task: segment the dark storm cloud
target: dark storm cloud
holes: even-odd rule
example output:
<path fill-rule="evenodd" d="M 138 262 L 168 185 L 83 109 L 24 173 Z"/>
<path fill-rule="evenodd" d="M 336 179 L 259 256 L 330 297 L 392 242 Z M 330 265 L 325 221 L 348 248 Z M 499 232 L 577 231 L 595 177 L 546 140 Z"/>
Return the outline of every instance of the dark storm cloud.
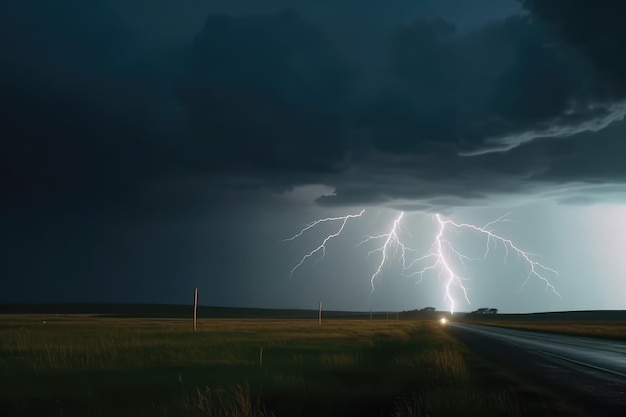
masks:
<path fill-rule="evenodd" d="M 594 2 L 583 0 L 521 0 L 525 8 L 531 12 L 536 18 L 545 23 L 567 44 L 585 54 L 603 81 L 600 86 L 605 95 L 623 97 L 626 87 L 626 57 L 623 53 L 626 43 L 626 28 L 623 22 L 623 17 L 626 13 L 626 3 L 610 0 L 605 0 Z"/>
<path fill-rule="evenodd" d="M 423 208 L 469 204 L 494 194 L 542 193 L 546 187 L 564 187 L 571 182 L 610 183 L 622 181 L 622 167 L 597 164 L 598 142 L 622 150 L 612 135 L 581 133 L 601 130 L 624 115 L 623 58 L 617 53 L 624 38 L 617 17 L 622 7 L 606 0 L 604 10 L 595 3 L 578 1 L 570 9 L 557 1 L 523 3 L 530 13 L 522 16 L 511 6 L 508 18 L 502 5 L 448 0 L 447 17 L 440 2 L 397 2 L 394 8 L 364 2 L 313 2 L 195 3 L 189 0 L 183 9 L 132 2 L 65 2 L 63 7 L 47 2 L 22 2 L 2 6 L 2 88 L 1 121 L 3 128 L 2 185 L 8 206 L 96 207 L 135 204 L 176 210 L 232 198 L 231 189 L 257 196 L 259 188 L 280 191 L 304 184 L 323 184 L 337 188 L 336 194 L 319 200 L 325 204 L 391 204 Z M 207 13 L 191 40 L 188 22 L 199 22 L 198 13 Z M 481 13 L 497 19 L 489 23 L 479 19 Z"/>
<path fill-rule="evenodd" d="M 537 193 L 539 189 L 589 176 L 582 171 L 558 171 L 560 149 L 575 146 L 579 142 L 562 142 L 517 149 L 520 145 L 540 138 L 565 137 L 601 130 L 625 114 L 621 96 L 605 94 L 606 80 L 600 76 L 591 59 L 567 46 L 533 16 L 516 16 L 464 33 L 443 19 L 422 20 L 397 25 L 382 35 L 383 48 L 372 47 L 368 52 L 378 60 L 376 75 L 360 60 L 345 51 L 314 21 L 289 11 L 275 15 L 248 17 L 222 17 L 209 19 L 202 34 L 196 40 L 181 100 L 199 141 L 207 138 L 221 164 L 262 171 L 270 181 L 316 182 L 337 186 L 337 194 L 319 199 L 325 204 L 402 204 L 401 200 L 422 199 L 418 207 L 468 204 L 494 194 L 517 192 Z M 598 170 L 598 165 L 585 163 L 584 157 L 575 156 L 579 170 Z"/>
<path fill-rule="evenodd" d="M 378 149 L 401 152 L 423 148 L 425 144 L 448 145 L 465 156 L 508 150 L 537 138 L 570 136 L 579 132 L 599 130 L 624 116 L 623 97 L 607 96 L 601 89 L 606 82 L 590 69 L 586 59 L 565 48 L 530 16 L 516 16 L 470 33 L 459 34 L 455 27 L 443 21 L 418 21 L 397 30 L 390 44 L 391 52 L 390 77 L 377 98 L 371 100 L 371 108 L 365 113 L 368 126 L 374 131 Z"/>
<path fill-rule="evenodd" d="M 349 72 L 341 63 L 338 53 L 315 25 L 290 11 L 284 11 L 275 15 L 243 18 L 215 16 L 209 18 L 203 32 L 196 38 L 192 49 L 188 73 L 178 84 L 178 97 L 190 124 L 196 129 L 198 142 L 205 146 L 210 165 L 227 170 L 252 168 L 264 171 L 332 171 L 337 160 L 346 150 L 340 136 L 346 122 L 342 109 L 349 106 L 347 99 L 350 88 Z"/>
<path fill-rule="evenodd" d="M 2 127 L 1 180 L 4 205 L 19 205 L 26 202 L 52 204 L 70 201 L 77 204 L 100 204 L 105 196 L 126 194 L 124 178 L 135 178 L 143 174 L 153 151 L 155 103 L 160 100 L 157 89 L 139 69 L 135 57 L 138 47 L 122 23 L 103 2 L 89 2 L 72 1 L 61 4 L 46 2 L 10 2 L 2 6 L 1 31 L 0 86 L 1 94 L 0 123 Z"/>

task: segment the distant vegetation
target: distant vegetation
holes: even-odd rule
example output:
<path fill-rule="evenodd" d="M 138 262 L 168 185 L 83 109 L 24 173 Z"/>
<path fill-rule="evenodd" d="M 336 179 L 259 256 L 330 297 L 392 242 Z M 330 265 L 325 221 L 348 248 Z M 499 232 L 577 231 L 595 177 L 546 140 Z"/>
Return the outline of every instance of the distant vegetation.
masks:
<path fill-rule="evenodd" d="M 549 397 L 532 393 L 533 401 L 526 401 L 520 390 L 499 372 L 497 378 L 488 366 L 468 352 L 435 321 L 389 320 L 326 320 L 320 328 L 316 320 L 240 319 L 201 319 L 196 334 L 191 332 L 191 320 L 171 319 L 103 318 L 86 316 L 60 317 L 50 316 L 0 316 L 0 413 L 3 417 L 136 416 L 244 417 L 353 416 L 367 417 L 466 416 L 572 415 L 550 402 Z"/>
<path fill-rule="evenodd" d="M 471 312 L 470 314 L 496 314 L 498 313 L 498 309 L 496 308 L 480 308 L 476 310 Z"/>

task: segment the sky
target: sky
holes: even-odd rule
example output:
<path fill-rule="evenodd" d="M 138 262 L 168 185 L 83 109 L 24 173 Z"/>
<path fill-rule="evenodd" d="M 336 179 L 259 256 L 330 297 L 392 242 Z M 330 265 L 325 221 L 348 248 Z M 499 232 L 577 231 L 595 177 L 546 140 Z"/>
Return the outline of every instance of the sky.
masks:
<path fill-rule="evenodd" d="M 626 5 L 612 0 L 176 0 L 106 0 L 56 2 L 29 0 L 0 5 L 0 172 L 0 303 L 101 302 L 189 303 L 197 286 L 202 305 L 283 308 L 315 308 L 321 300 L 327 309 L 399 311 L 433 306 L 442 310 L 469 311 L 486 306 L 513 313 L 593 309 L 624 309 L 626 298 L 626 163 L 626 122 L 626 28 L 621 21 Z M 342 219 L 324 222 L 285 242 L 315 220 L 358 214 L 325 246 L 292 272 L 304 256 L 341 229 Z M 451 223 L 486 226 L 488 230 L 523 250 L 529 261 L 502 240 L 488 239 L 486 233 Z M 402 244 L 407 258 L 427 257 L 406 270 L 402 265 Z M 404 216 L 386 250 L 381 251 L 400 213 Z M 547 267 L 532 276 L 531 261 Z M 436 215 L 447 225 L 441 236 Z M 380 273 L 371 281 L 383 257 L 386 261 Z"/>

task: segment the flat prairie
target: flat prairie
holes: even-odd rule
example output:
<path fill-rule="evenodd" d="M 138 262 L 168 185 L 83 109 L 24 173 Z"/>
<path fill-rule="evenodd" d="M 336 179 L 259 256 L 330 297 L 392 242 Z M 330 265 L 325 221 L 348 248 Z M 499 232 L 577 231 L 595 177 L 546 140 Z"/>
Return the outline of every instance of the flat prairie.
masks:
<path fill-rule="evenodd" d="M 504 314 L 490 315 L 466 314 L 458 317 L 458 321 L 517 329 L 556 333 L 570 335 L 602 338 L 616 340 L 626 340 L 626 311 L 614 310 L 604 311 L 580 311 L 525 314 Z"/>
<path fill-rule="evenodd" d="M 581 414 L 551 394 L 528 386 L 511 375 L 496 370 L 469 351 L 436 320 L 400 320 L 326 319 L 319 327 L 317 319 L 202 318 L 194 334 L 190 319 L 111 317 L 83 315 L 0 315 L 0 416 L 31 416 L 203 416 L 240 417 L 263 416 L 286 417 L 311 416 L 511 416 L 572 416 Z"/>

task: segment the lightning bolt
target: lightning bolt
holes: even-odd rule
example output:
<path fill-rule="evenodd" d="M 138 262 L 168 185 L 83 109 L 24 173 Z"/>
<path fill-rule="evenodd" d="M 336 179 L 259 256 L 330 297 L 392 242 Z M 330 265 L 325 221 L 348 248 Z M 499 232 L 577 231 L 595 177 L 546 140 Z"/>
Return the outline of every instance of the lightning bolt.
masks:
<path fill-rule="evenodd" d="M 529 272 L 521 287 L 526 285 L 532 277 L 537 278 L 545 284 L 546 290 L 550 289 L 554 294 L 561 297 L 547 275 L 558 276 L 558 272 L 535 260 L 536 255 L 523 250 L 510 239 L 498 235 L 490 227 L 508 221 L 508 213 L 482 226 L 466 223 L 457 223 L 449 219 L 443 219 L 439 213 L 432 216 L 438 228 L 429 251 L 418 257 L 418 251 L 411 248 L 402 241 L 400 234 L 405 213 L 401 211 L 393 222 L 388 232 L 377 235 L 366 236 L 356 247 L 362 246 L 370 242 L 382 241 L 383 244 L 368 252 L 368 256 L 380 252 L 380 260 L 370 279 L 372 293 L 375 287 L 375 282 L 381 275 L 386 264 L 399 255 L 405 275 L 409 277 L 419 276 L 418 282 L 422 281 L 425 274 L 435 271 L 443 282 L 444 298 L 448 301 L 451 313 L 454 313 L 456 304 L 453 293 L 455 288 L 459 289 L 468 304 L 471 304 L 468 294 L 468 289 L 464 283 L 469 279 L 456 272 L 453 262 L 458 262 L 466 268 L 467 262 L 481 259 L 469 257 L 457 249 L 448 237 L 448 231 L 453 231 L 458 234 L 462 231 L 469 231 L 484 237 L 486 242 L 482 260 L 487 260 L 491 248 L 498 244 L 502 245 L 505 250 L 504 263 L 512 251 L 528 266 Z M 327 236 L 318 247 L 305 255 L 291 271 L 291 275 L 308 259 L 320 251 L 324 257 L 328 241 L 340 235 L 349 219 L 360 217 L 366 212 L 363 210 L 358 214 L 320 219 L 309 224 L 298 233 L 284 241 L 291 241 L 299 237 L 308 230 L 324 222 L 341 221 L 341 225 L 337 231 Z M 422 269 L 413 272 L 415 265 L 423 265 Z M 409 263 L 409 256 L 413 257 Z"/>
<path fill-rule="evenodd" d="M 451 220 L 444 220 L 439 213 L 433 216 L 439 226 L 439 230 L 435 237 L 434 242 L 429 253 L 414 260 L 407 269 L 419 262 L 431 258 L 433 262 L 418 271 L 412 273 L 408 276 L 420 275 L 420 282 L 426 272 L 433 270 L 438 271 L 440 277 L 444 277 L 444 287 L 445 297 L 450 305 L 450 311 L 454 314 L 455 300 L 452 294 L 453 287 L 459 287 L 466 301 L 471 304 L 468 295 L 468 290 L 464 283 L 468 279 L 458 274 L 453 267 L 451 262 L 454 257 L 465 265 L 465 261 L 476 260 L 459 252 L 449 240 L 444 237 L 447 229 L 458 231 L 465 229 L 486 237 L 486 247 L 483 257 L 485 261 L 489 254 L 491 246 L 497 243 L 502 244 L 505 250 L 505 263 L 510 251 L 515 253 L 528 265 L 529 271 L 522 287 L 533 277 L 537 278 L 546 284 L 546 289 L 550 289 L 555 294 L 560 297 L 555 287 L 545 275 L 550 274 L 558 277 L 558 272 L 533 259 L 535 255 L 520 249 L 512 240 L 502 237 L 488 228 L 496 224 L 509 221 L 507 214 L 481 227 L 473 224 L 463 223 L 457 223 Z"/>
<path fill-rule="evenodd" d="M 315 221 L 305 226 L 300 232 L 289 238 L 282 240 L 285 241 L 292 241 L 303 235 L 307 231 L 322 223 L 341 221 L 341 225 L 337 231 L 327 236 L 320 245 L 302 257 L 299 263 L 293 267 L 290 273 L 290 276 L 308 259 L 315 255 L 316 253 L 321 252 L 320 260 L 326 255 L 326 244 L 332 239 L 340 235 L 343 231 L 349 219 L 361 217 L 365 212 L 365 208 L 358 214 L 353 214 L 344 216 L 324 218 Z"/>
<path fill-rule="evenodd" d="M 412 252 L 417 252 L 404 244 L 399 237 L 399 231 L 401 222 L 405 212 L 401 212 L 395 219 L 389 232 L 387 233 L 374 236 L 368 236 L 356 246 L 361 246 L 371 241 L 384 240 L 383 245 L 375 249 L 368 252 L 368 257 L 374 253 L 379 252 L 381 253 L 381 259 L 377 268 L 370 279 L 372 293 L 374 291 L 376 278 L 380 276 L 385 265 L 391 254 L 389 253 L 391 249 L 395 249 L 396 254 L 400 249 L 403 266 L 406 270 L 407 260 L 407 253 Z"/>
<path fill-rule="evenodd" d="M 466 301 L 471 304 L 467 293 L 467 289 L 463 283 L 467 279 L 457 274 L 453 268 L 449 259 L 451 254 L 455 255 L 464 265 L 464 261 L 473 259 L 461 253 L 452 245 L 450 241 L 444 238 L 444 234 L 446 229 L 446 224 L 440 220 L 440 215 L 436 213 L 435 217 L 439 222 L 439 228 L 429 253 L 416 259 L 405 269 L 409 269 L 417 263 L 431 258 L 433 261 L 422 269 L 409 275 L 410 276 L 420 275 L 420 279 L 418 282 L 422 281 L 424 274 L 432 270 L 438 272 L 439 277 L 446 276 L 444 286 L 445 298 L 449 301 L 451 314 L 454 314 L 455 304 L 455 300 L 452 294 L 452 286 L 456 286 L 460 288 Z"/>
<path fill-rule="evenodd" d="M 536 255 L 521 249 L 511 240 L 500 236 L 488 229 L 488 227 L 499 222 L 509 220 L 504 217 L 499 218 L 483 227 L 479 227 L 473 224 L 461 223 L 456 223 L 451 220 L 442 220 L 438 213 L 436 219 L 443 229 L 449 225 L 458 229 L 468 229 L 478 233 L 486 237 L 486 250 L 484 256 L 485 260 L 489 252 L 490 244 L 493 242 L 502 244 L 506 251 L 505 262 L 507 258 L 510 250 L 516 254 L 528 265 L 529 271 L 527 276 L 521 287 L 524 287 L 533 276 L 545 283 L 546 289 L 550 289 L 555 295 L 560 296 L 555 287 L 546 276 L 548 273 L 558 277 L 558 272 L 552 268 L 548 267 L 533 259 Z"/>

